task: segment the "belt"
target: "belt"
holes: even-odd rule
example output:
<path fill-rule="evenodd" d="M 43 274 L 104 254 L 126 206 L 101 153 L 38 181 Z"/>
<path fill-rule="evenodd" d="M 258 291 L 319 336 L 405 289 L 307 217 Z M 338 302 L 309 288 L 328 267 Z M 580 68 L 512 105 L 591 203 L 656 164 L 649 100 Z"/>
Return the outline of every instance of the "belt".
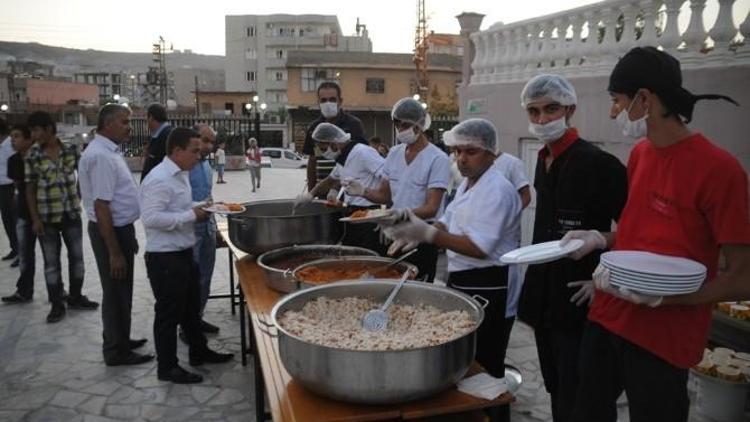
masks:
<path fill-rule="evenodd" d="M 147 251 L 144 255 L 157 256 L 170 256 L 189 255 L 192 257 L 193 252 L 192 248 L 182 250 L 178 251 L 158 252 L 151 252 Z"/>

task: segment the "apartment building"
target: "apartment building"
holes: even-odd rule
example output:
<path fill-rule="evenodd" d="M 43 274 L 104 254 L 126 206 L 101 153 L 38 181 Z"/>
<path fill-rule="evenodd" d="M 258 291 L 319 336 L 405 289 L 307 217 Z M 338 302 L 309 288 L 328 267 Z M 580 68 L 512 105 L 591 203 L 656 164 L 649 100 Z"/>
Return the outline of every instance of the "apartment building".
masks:
<path fill-rule="evenodd" d="M 299 15 L 276 14 L 272 15 L 238 15 L 225 17 L 226 45 L 226 90 L 231 92 L 248 91 L 257 92 L 261 101 L 268 105 L 269 120 L 279 124 L 283 118 L 288 101 L 287 89 L 289 76 L 286 67 L 287 59 L 291 51 L 329 51 L 372 52 L 372 44 L 367 31 L 363 26 L 357 26 L 355 36 L 344 36 L 337 17 L 333 15 Z"/>

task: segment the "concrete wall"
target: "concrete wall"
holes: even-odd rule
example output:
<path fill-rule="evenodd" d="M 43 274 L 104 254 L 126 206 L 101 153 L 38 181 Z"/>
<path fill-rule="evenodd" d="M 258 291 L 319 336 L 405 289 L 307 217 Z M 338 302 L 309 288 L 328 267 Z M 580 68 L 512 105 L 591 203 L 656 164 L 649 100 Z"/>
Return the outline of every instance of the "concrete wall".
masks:
<path fill-rule="evenodd" d="M 701 101 L 696 104 L 693 121 L 688 125 L 692 130 L 701 132 L 739 159 L 747 172 L 750 168 L 750 65 L 719 68 L 693 69 L 683 71 L 683 86 L 695 94 L 717 93 L 732 96 L 742 107 L 738 107 L 723 101 Z M 520 156 L 521 139 L 530 137 L 527 129 L 528 121 L 520 103 L 520 94 L 524 83 L 471 85 L 460 90 L 461 119 L 481 117 L 491 120 L 498 128 L 502 150 Z M 614 120 L 609 119 L 610 98 L 606 90 L 608 77 L 581 77 L 569 79 L 578 92 L 578 107 L 572 122 L 586 140 L 603 143 L 605 149 L 613 153 L 626 162 L 634 142 L 621 134 Z M 470 107 L 477 111 L 470 112 Z"/>
<path fill-rule="evenodd" d="M 390 110 L 395 102 L 404 97 L 412 95 L 415 72 L 413 68 L 394 69 L 372 68 L 368 69 L 339 67 L 332 65 L 340 74 L 338 81 L 342 89 L 342 94 L 345 108 L 358 109 Z M 289 77 L 287 91 L 289 105 L 300 106 L 317 107 L 318 100 L 316 91 L 302 91 L 301 74 L 302 68 L 288 68 Z M 444 100 L 451 94 L 455 93 L 456 83 L 462 78 L 459 71 L 430 70 L 429 74 L 430 92 L 435 86 Z M 383 78 L 385 82 L 385 93 L 366 93 L 366 82 L 367 78 Z"/>

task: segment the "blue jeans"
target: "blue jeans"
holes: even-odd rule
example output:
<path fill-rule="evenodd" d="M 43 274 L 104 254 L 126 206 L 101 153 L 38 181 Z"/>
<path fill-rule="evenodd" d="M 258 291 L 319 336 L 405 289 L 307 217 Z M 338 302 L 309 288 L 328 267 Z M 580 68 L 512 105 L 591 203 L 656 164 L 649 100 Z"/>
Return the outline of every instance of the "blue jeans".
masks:
<path fill-rule="evenodd" d="M 217 164 L 217 166 L 218 176 L 219 180 L 223 180 L 224 171 L 225 167 L 225 164 Z"/>
<path fill-rule="evenodd" d="M 216 248 L 216 226 L 215 221 L 212 216 L 209 220 L 195 224 L 195 232 L 196 242 L 193 248 L 193 256 L 194 260 L 198 265 L 199 273 L 200 295 L 200 312 L 202 314 L 207 302 L 210 291 L 210 286 L 215 264 Z"/>
<path fill-rule="evenodd" d="M 70 290 L 70 296 L 76 298 L 81 295 L 84 275 L 84 268 L 82 248 L 82 223 L 80 217 L 72 218 L 65 217 L 61 223 L 43 223 L 44 236 L 39 239 L 44 259 L 45 279 L 51 303 L 62 303 L 63 288 L 60 257 L 62 241 L 64 242 L 68 253 L 68 263 Z"/>

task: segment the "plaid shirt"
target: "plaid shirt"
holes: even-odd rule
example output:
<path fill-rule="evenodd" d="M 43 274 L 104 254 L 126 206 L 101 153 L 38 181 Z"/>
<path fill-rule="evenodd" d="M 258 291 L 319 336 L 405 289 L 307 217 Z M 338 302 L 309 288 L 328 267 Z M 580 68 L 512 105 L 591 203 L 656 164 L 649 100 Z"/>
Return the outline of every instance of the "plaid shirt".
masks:
<path fill-rule="evenodd" d="M 46 156 L 37 144 L 33 145 L 29 151 L 25 164 L 25 183 L 35 183 L 37 187 L 36 191 L 37 207 L 40 218 L 43 223 L 61 223 L 64 215 L 70 218 L 80 218 L 80 197 L 78 187 L 76 171 L 80 156 L 76 146 L 68 143 L 64 143 L 58 140 L 61 146 L 58 160 L 53 160 Z"/>

